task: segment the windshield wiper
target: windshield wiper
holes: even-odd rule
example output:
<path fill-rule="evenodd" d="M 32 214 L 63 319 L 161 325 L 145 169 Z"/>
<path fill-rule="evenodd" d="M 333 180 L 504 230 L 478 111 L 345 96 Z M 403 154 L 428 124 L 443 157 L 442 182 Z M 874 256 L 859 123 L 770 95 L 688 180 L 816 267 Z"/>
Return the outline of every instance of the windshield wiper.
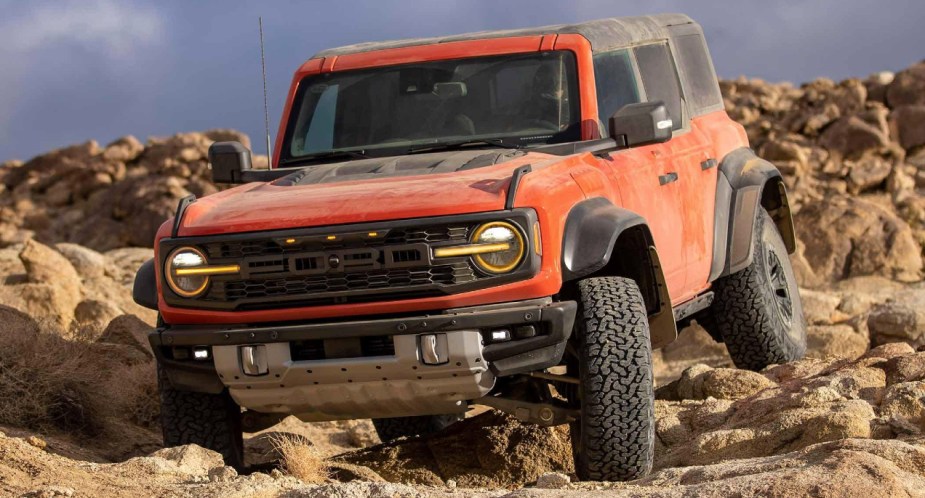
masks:
<path fill-rule="evenodd" d="M 426 151 L 430 151 L 449 150 L 471 146 L 482 145 L 490 145 L 510 149 L 520 149 L 524 146 L 517 144 L 508 143 L 500 139 L 484 138 L 486 139 L 478 139 L 462 141 L 439 143 L 419 145 L 408 149 L 408 154 Z"/>
<path fill-rule="evenodd" d="M 281 162 L 282 165 L 292 165 L 330 159 L 355 158 L 364 159 L 369 157 L 364 150 L 343 150 L 341 151 L 329 151 L 297 157 Z"/>

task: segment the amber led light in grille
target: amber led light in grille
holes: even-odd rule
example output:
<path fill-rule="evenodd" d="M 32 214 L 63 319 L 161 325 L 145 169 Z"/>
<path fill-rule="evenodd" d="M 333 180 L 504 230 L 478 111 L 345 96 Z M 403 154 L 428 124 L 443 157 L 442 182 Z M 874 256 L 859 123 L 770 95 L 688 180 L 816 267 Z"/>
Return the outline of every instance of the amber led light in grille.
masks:
<path fill-rule="evenodd" d="M 240 272 L 240 265 L 225 265 L 223 266 L 208 266 L 202 267 L 180 268 L 173 271 L 178 276 L 202 276 L 215 275 L 234 274 Z"/>
<path fill-rule="evenodd" d="M 496 243 L 494 244 L 475 244 L 463 246 L 459 246 L 440 248 L 434 250 L 434 257 L 453 257 L 480 254 L 510 250 L 510 244 L 506 243 Z"/>

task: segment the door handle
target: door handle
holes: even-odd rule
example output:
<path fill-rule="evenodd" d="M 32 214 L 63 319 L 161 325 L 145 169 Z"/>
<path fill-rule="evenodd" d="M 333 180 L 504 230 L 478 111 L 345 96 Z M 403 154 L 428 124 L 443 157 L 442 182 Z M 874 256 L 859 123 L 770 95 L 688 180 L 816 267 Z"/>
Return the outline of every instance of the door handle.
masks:
<path fill-rule="evenodd" d="M 713 158 L 709 158 L 701 162 L 701 169 L 703 170 L 707 170 L 712 168 L 716 166 L 717 164 L 717 160 Z"/>
<path fill-rule="evenodd" d="M 678 174 L 675 172 L 671 172 L 664 175 L 659 175 L 659 182 L 661 186 L 674 182 L 678 180 Z"/>

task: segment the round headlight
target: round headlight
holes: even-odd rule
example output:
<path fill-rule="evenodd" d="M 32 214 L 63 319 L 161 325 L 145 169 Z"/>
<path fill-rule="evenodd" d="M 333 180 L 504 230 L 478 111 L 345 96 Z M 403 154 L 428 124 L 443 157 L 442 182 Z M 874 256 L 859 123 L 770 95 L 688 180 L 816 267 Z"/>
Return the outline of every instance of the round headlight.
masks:
<path fill-rule="evenodd" d="M 205 275 L 197 275 L 193 273 L 187 273 L 182 270 L 207 266 L 206 256 L 199 250 L 191 247 L 182 247 L 175 250 L 168 256 L 165 266 L 165 273 L 167 282 L 171 290 L 182 297 L 196 297 L 204 292 L 209 283 L 209 277 Z"/>
<path fill-rule="evenodd" d="M 516 268 L 523 258 L 525 253 L 524 239 L 519 230 L 507 222 L 491 222 L 479 226 L 472 235 L 472 242 L 476 244 L 507 244 L 507 249 L 474 255 L 473 259 L 479 268 L 489 273 L 499 274 L 509 272 Z"/>

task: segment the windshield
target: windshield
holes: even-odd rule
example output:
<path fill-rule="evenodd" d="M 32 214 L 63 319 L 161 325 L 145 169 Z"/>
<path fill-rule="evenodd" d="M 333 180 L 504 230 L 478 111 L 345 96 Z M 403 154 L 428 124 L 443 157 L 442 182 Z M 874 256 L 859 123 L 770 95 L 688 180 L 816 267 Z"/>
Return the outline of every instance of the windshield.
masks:
<path fill-rule="evenodd" d="M 546 52 L 438 61 L 314 75 L 301 80 L 296 96 L 282 151 L 283 162 L 316 156 L 335 155 L 339 152 L 356 151 L 376 155 L 402 154 L 428 144 L 457 144 L 484 139 L 502 140 L 505 144 L 519 146 L 580 140 L 578 93 L 574 54 L 563 51 Z"/>

